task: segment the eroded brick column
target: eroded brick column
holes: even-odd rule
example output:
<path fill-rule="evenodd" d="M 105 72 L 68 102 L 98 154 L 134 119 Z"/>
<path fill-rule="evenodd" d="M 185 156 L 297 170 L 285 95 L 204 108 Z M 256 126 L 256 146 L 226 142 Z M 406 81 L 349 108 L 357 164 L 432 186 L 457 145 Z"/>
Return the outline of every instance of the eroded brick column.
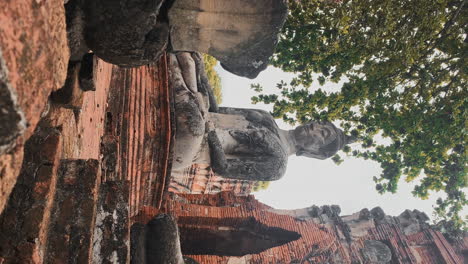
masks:
<path fill-rule="evenodd" d="M 58 177 L 57 188 L 53 210 L 54 217 L 52 221 L 48 235 L 48 244 L 45 259 L 46 263 L 90 263 L 92 240 L 92 229 L 94 226 L 97 195 L 97 191 L 99 180 L 99 161 L 91 159 L 87 160 L 77 159 L 79 160 L 61 160 L 58 172 Z"/>
<path fill-rule="evenodd" d="M 129 250 L 130 243 L 129 240 L 129 206 L 128 202 L 129 198 L 129 181 L 110 181 L 102 183 L 99 190 L 93 240 L 93 250 L 92 263 L 98 264 L 105 263 L 124 264 L 128 262 Z"/>
<path fill-rule="evenodd" d="M 16 185 L 12 192 L 8 204 L 0 218 L 0 258 L 4 258 L 5 263 L 42 263 L 43 261 L 45 247 L 47 243 L 47 236 L 51 215 L 51 211 L 56 190 L 57 174 L 57 169 L 61 152 L 62 142 L 60 132 L 54 128 L 46 128 L 40 127 L 32 137 L 26 142 L 23 165 Z"/>

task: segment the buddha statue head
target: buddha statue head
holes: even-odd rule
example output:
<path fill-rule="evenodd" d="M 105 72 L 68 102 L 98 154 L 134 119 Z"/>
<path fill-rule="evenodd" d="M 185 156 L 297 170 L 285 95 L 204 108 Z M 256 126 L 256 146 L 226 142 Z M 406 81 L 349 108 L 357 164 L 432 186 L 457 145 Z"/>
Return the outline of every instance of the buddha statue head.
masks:
<path fill-rule="evenodd" d="M 319 159 L 325 159 L 334 155 L 347 144 L 354 142 L 354 138 L 345 135 L 342 130 L 338 128 L 331 122 L 325 122 L 311 121 L 297 127 L 292 131 L 295 140 L 296 154 L 298 156 L 302 156 Z"/>

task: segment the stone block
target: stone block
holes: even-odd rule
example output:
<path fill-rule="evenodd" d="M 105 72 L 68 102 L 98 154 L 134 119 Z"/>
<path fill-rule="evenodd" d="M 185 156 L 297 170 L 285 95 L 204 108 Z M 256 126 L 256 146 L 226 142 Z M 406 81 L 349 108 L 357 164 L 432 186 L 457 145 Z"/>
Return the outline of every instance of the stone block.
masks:
<path fill-rule="evenodd" d="M 130 247 L 129 234 L 129 181 L 109 181 L 102 183 L 99 190 L 96 214 L 96 220 L 94 228 L 92 262 L 97 264 L 104 263 L 126 264 L 128 261 Z"/>
<path fill-rule="evenodd" d="M 131 263 L 134 264 L 170 263 L 177 264 L 184 264 L 184 259 L 181 252 L 179 237 L 179 231 L 175 219 L 171 216 L 167 214 L 160 214 L 144 225 L 140 223 L 135 223 L 131 228 Z"/>
<path fill-rule="evenodd" d="M 52 91 L 57 90 L 62 86 L 65 80 L 69 55 L 69 50 L 67 42 L 65 16 L 63 0 L 40 1 L 32 0 L 22 1 L 0 1 L 0 47 L 2 47 L 3 58 L 8 69 L 8 79 L 17 96 L 17 102 L 30 126 L 26 130 L 26 139 L 32 134 L 40 118 L 41 113 L 47 103 L 47 99 Z"/>
<path fill-rule="evenodd" d="M 98 184 L 99 180 L 99 161 L 90 159 L 89 160 L 61 160 L 58 172 L 58 176 L 57 189 L 54 203 L 53 212 L 54 217 L 51 223 L 48 235 L 48 244 L 45 257 L 45 263 L 90 263 L 93 235 L 91 231 L 94 226 Z"/>
<path fill-rule="evenodd" d="M 179 232 L 176 221 L 172 216 L 165 214 L 160 214 L 150 221 L 149 221 L 145 227 L 145 249 L 146 263 L 166 263 L 183 264 L 184 262 L 181 251 L 181 248 L 179 238 Z"/>

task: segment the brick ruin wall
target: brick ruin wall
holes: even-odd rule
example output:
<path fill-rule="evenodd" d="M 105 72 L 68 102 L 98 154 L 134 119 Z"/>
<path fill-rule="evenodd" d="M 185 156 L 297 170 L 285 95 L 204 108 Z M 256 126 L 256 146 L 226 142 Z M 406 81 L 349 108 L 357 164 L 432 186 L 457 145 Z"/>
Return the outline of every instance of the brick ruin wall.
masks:
<path fill-rule="evenodd" d="M 251 193 L 253 186 L 255 182 L 253 181 L 230 179 L 224 178 L 214 173 L 209 164 L 191 164 L 193 165 L 181 171 L 172 172 L 169 187 L 169 191 L 175 193 L 202 194 L 213 194 L 225 191 L 232 191 L 239 195 L 247 195 Z"/>
<path fill-rule="evenodd" d="M 171 213 L 179 219 L 179 225 L 181 229 L 195 226 L 204 230 L 222 230 L 228 228 L 234 229 L 247 219 L 253 218 L 258 222 L 270 227 L 276 227 L 299 233 L 301 237 L 284 245 L 269 249 L 259 254 L 255 254 L 238 257 L 198 255 L 188 255 L 201 263 L 290 263 L 320 263 L 324 262 L 335 263 L 373 263 L 363 254 L 366 241 L 380 241 L 389 247 L 391 251 L 391 263 L 426 263 L 430 264 L 443 263 L 465 264 L 467 248 L 462 242 L 450 244 L 441 233 L 432 229 L 412 216 L 408 216 L 408 211 L 397 217 L 362 218 L 359 213 L 349 216 L 340 217 L 328 207 L 324 207 L 318 215 L 305 215 L 295 212 L 301 210 L 277 210 L 259 202 L 252 196 L 237 196 L 232 192 L 222 192 L 217 194 L 179 194 L 164 202 L 162 211 Z M 418 230 L 409 232 L 403 223 L 409 221 L 418 226 Z M 140 216 L 139 221 L 150 219 L 155 212 L 147 207 L 145 216 Z"/>
<path fill-rule="evenodd" d="M 178 189 L 169 189 L 180 194 L 164 195 L 169 183 L 170 151 L 174 133 L 171 93 L 167 83 L 167 60 L 163 57 L 157 64 L 133 68 L 120 68 L 97 59 L 92 59 L 92 75 L 95 91 L 85 91 L 80 88 L 79 68 L 67 68 L 68 54 L 63 6 L 63 1 L 56 0 L 46 1 L 0 1 L 0 95 L 9 114 L 0 124 L 0 132 L 13 131 L 11 135 L 6 135 L 7 141 L 0 142 L 0 263 L 99 263 L 109 261 L 116 263 L 127 263 L 129 254 L 129 226 L 136 221 L 144 222 L 160 212 L 169 212 L 180 219 L 179 228 L 187 226 L 205 228 L 229 227 L 234 230 L 249 219 L 268 227 L 276 227 L 300 233 L 302 238 L 257 254 L 240 257 L 227 257 L 191 255 L 201 263 L 268 263 L 289 262 L 303 259 L 313 263 L 322 261 L 365 262 L 361 253 L 366 239 L 384 241 L 392 250 L 392 263 L 462 263 L 467 254 L 468 239 L 450 245 L 439 232 L 427 228 L 412 234 L 405 234 L 399 222 L 382 222 L 372 219 L 361 222 L 325 214 L 305 219 L 286 214 L 260 203 L 249 195 L 251 182 L 229 182 L 211 173 L 206 165 L 201 165 L 187 172 L 189 179 L 177 178 Z M 357 237 L 352 237 L 358 228 L 365 231 Z"/>
<path fill-rule="evenodd" d="M 159 207 L 163 198 L 163 194 L 167 187 L 170 149 L 173 137 L 171 96 L 167 83 L 167 63 L 165 55 L 157 64 L 133 68 L 119 68 L 96 58 L 92 59 L 94 91 L 83 91 L 80 87 L 78 71 L 70 69 L 64 86 L 51 95 L 48 105 L 31 136 L 19 147 L 25 156 L 17 168 L 18 174 L 16 184 L 0 217 L 0 263 L 92 263 L 100 263 L 106 260 L 112 260 L 116 263 L 127 263 L 129 247 L 129 219 L 143 206 Z"/>

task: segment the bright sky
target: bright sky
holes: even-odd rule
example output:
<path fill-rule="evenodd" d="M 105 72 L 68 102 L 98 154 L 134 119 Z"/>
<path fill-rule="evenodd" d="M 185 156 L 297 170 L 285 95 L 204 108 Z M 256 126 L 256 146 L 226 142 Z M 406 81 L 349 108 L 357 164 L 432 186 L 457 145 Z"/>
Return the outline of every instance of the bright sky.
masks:
<path fill-rule="evenodd" d="M 381 195 L 377 193 L 372 177 L 380 174 L 380 166 L 376 162 L 348 157 L 341 155 L 345 160 L 341 165 L 337 166 L 330 160 L 317 160 L 309 158 L 293 156 L 289 158 L 287 171 L 283 178 L 270 184 L 267 190 L 255 193 L 256 198 L 269 205 L 279 209 L 294 209 L 308 207 L 312 205 L 327 205 L 336 204 L 341 207 L 341 215 L 354 213 L 364 208 L 371 209 L 376 206 L 380 206 L 387 214 L 397 216 L 406 209 L 417 209 L 424 212 L 432 218 L 432 208 L 438 196 L 433 195 L 427 200 L 421 200 L 413 197 L 411 191 L 415 185 L 401 182 L 397 193 Z M 236 76 L 224 70 L 218 65 L 216 69 L 222 79 L 223 97 L 222 106 L 263 109 L 268 111 L 272 111 L 272 105 L 257 104 L 253 105 L 250 98 L 257 93 L 250 89 L 250 83 L 260 83 L 264 88 L 265 93 L 277 93 L 276 83 L 282 79 L 286 81 L 290 79 L 292 75 L 275 68 L 269 67 L 253 80 Z M 292 127 L 277 119 L 278 125 L 285 130 Z"/>

